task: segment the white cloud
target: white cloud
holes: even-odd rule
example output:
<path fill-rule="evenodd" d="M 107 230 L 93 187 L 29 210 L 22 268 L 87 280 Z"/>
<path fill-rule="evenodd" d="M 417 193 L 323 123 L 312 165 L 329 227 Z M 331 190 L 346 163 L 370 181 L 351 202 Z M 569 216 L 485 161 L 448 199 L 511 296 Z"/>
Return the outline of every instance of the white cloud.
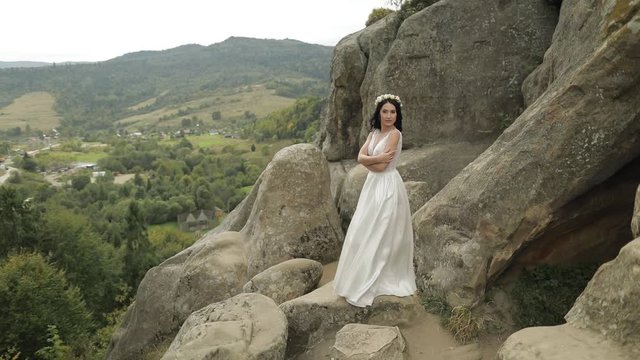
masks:
<path fill-rule="evenodd" d="M 387 0 L 327 0 L 323 1 L 265 0 L 224 1 L 208 0 L 153 1 L 149 0 L 114 0 L 106 1 L 84 0 L 4 0 L 0 8 L 3 14 L 0 24 L 0 61 L 30 60 L 35 61 L 98 61 L 105 60 L 130 52 L 145 50 L 162 50 L 186 44 L 208 45 L 222 41 L 231 36 L 280 39 L 287 38 L 326 45 L 335 45 L 342 37 L 362 29 L 371 9 L 379 7 L 387 7 Z"/>

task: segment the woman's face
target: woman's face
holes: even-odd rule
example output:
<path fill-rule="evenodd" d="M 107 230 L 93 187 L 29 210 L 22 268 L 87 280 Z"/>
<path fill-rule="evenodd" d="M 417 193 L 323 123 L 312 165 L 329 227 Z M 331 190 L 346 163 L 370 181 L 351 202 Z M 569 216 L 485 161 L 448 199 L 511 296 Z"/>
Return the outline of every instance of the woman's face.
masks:
<path fill-rule="evenodd" d="M 382 128 L 394 126 L 396 119 L 397 115 L 395 106 L 392 104 L 387 102 L 381 107 L 380 112 L 381 126 Z"/>

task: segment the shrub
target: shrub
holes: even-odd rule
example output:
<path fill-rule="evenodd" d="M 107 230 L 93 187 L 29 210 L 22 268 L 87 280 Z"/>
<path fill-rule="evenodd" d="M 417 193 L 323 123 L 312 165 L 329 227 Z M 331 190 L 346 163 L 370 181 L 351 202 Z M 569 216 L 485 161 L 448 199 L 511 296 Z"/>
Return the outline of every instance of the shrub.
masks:
<path fill-rule="evenodd" d="M 470 307 L 464 306 L 457 306 L 452 308 L 446 301 L 443 296 L 438 296 L 431 294 L 423 295 L 422 303 L 426 311 L 439 316 L 441 320 L 441 324 L 449 331 L 458 342 L 465 344 L 478 337 L 482 324 L 482 320 L 475 316 L 472 312 Z"/>
<path fill-rule="evenodd" d="M 402 5 L 400 12 L 400 16 L 402 20 L 403 20 L 437 2 L 439 0 L 406 0 Z"/>
<path fill-rule="evenodd" d="M 382 19 L 394 11 L 390 9 L 384 8 L 376 8 L 372 10 L 372 11 L 369 15 L 369 16 L 365 24 L 365 26 L 369 26 Z"/>
<path fill-rule="evenodd" d="M 451 309 L 451 314 L 446 323 L 446 327 L 452 334 L 457 341 L 463 344 L 465 344 L 472 340 L 477 338 L 481 327 L 481 321 L 477 317 L 473 315 L 470 308 L 465 306 L 457 306 Z"/>
<path fill-rule="evenodd" d="M 571 266 L 562 266 L 542 265 L 531 271 L 524 270 L 512 289 L 511 294 L 515 304 L 514 313 L 514 320 L 519 327 L 543 326 L 550 326 L 564 323 L 564 317 L 597 269 L 598 264 L 582 264 Z"/>

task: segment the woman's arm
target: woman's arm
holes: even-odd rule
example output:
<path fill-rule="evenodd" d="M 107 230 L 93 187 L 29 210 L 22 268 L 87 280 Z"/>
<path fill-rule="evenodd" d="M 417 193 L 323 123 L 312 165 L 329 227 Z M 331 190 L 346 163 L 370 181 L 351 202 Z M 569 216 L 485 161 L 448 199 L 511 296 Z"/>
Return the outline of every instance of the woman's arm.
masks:
<path fill-rule="evenodd" d="M 400 132 L 397 130 L 393 130 L 393 132 L 388 135 L 390 138 L 386 146 L 384 151 L 379 155 L 382 161 L 373 164 L 367 165 L 363 164 L 371 171 L 377 172 L 381 172 L 385 170 L 389 163 L 395 156 L 396 150 L 400 136 Z"/>
<path fill-rule="evenodd" d="M 388 145 L 383 152 L 377 155 L 373 156 L 368 155 L 368 148 L 370 143 L 372 139 L 372 131 L 368 136 L 367 140 L 360 150 L 357 158 L 357 162 L 367 167 L 374 164 L 383 163 L 387 163 L 392 160 L 395 153 L 395 147 L 390 151 Z M 395 134 L 391 134 L 388 136 L 392 136 Z M 397 145 L 397 138 L 395 142 Z"/>

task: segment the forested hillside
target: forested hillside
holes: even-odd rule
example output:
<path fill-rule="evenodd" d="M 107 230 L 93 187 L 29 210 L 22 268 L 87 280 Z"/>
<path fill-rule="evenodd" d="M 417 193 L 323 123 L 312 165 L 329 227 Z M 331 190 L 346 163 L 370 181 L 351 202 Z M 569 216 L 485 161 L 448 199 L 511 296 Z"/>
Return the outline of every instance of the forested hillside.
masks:
<path fill-rule="evenodd" d="M 247 85 L 259 84 L 273 90 L 276 95 L 295 98 L 302 96 L 325 96 L 329 81 L 329 70 L 332 47 L 308 44 L 293 40 L 265 40 L 233 37 L 222 42 L 208 46 L 188 45 L 162 51 L 145 51 L 128 54 L 108 61 L 88 64 L 58 65 L 36 68 L 0 69 L 0 109 L 24 94 L 41 91 L 50 92 L 55 98 L 55 109 L 61 118 L 61 127 L 69 132 L 91 131 L 112 128 L 117 120 L 167 107 L 177 106 L 218 93 L 223 89 L 232 89 Z"/>
<path fill-rule="evenodd" d="M 110 337 L 128 307 L 145 272 L 190 245 L 242 201 L 277 150 L 296 142 L 310 141 L 315 134 L 327 93 L 331 48 L 288 40 L 231 39 L 209 46 L 188 45 L 165 51 L 132 53 L 101 63 L 25 68 L 0 69 L 0 166 L 0 252 L 0 306 L 6 316 L 0 317 L 0 359 L 102 359 Z"/>

